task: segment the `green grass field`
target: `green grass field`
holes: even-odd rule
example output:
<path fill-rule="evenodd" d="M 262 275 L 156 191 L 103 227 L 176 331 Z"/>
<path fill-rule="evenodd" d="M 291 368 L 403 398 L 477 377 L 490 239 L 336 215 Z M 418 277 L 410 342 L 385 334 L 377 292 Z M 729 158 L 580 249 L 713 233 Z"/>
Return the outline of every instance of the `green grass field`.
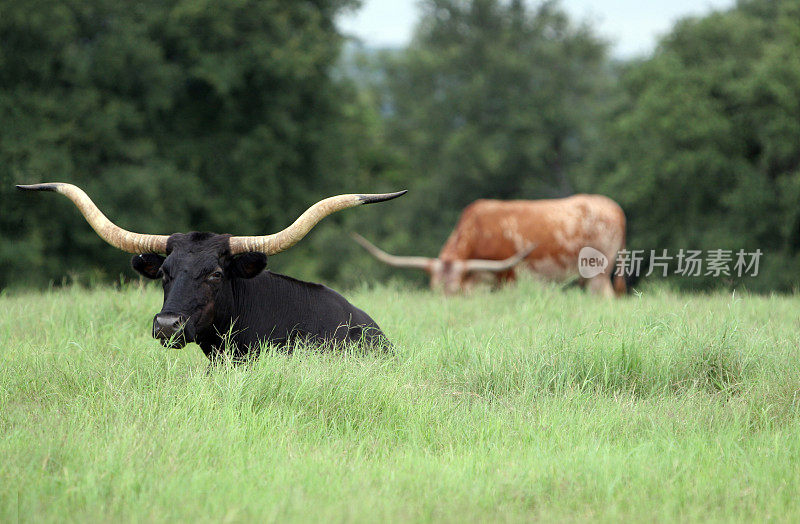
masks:
<path fill-rule="evenodd" d="M 383 287 L 346 292 L 348 299 L 371 314 L 396 344 L 396 354 L 321 353 L 301 348 L 291 357 L 271 351 L 251 364 L 206 373 L 207 361 L 195 344 L 180 350 L 162 348 L 149 334 L 151 318 L 161 307 L 161 291 L 157 286 L 86 290 L 75 287 L 41 294 L 0 295 L 0 522 L 29 521 L 446 521 L 602 520 L 685 521 L 800 520 L 800 363 L 799 296 L 680 295 L 660 288 L 616 302 L 525 281 L 510 289 L 448 299 L 422 291 Z"/>

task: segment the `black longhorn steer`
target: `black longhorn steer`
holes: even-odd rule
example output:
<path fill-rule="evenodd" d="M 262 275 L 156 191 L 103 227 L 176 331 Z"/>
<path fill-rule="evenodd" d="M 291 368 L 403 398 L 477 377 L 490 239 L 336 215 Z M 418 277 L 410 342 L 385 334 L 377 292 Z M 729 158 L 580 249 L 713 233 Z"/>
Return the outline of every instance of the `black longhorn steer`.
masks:
<path fill-rule="evenodd" d="M 153 336 L 163 344 L 179 347 L 188 342 L 196 342 L 210 360 L 215 360 L 223 346 L 223 337 L 230 333 L 227 341 L 234 350 L 234 357 L 241 357 L 267 343 L 281 346 L 298 339 L 318 343 L 364 342 L 370 345 L 386 346 L 388 342 L 375 321 L 336 292 L 325 286 L 266 271 L 267 256 L 262 253 L 251 252 L 232 257 L 229 248 L 229 235 L 195 233 L 171 235 L 167 243 L 167 256 L 152 254 L 135 255 L 131 261 L 133 268 L 147 278 L 162 280 L 164 291 L 163 308 L 153 319 Z"/>
<path fill-rule="evenodd" d="M 139 234 L 124 230 L 108 220 L 80 188 L 66 183 L 48 183 L 17 187 L 24 190 L 53 191 L 63 194 L 74 203 L 101 238 L 121 250 L 136 254 L 131 261 L 132 267 L 147 278 L 162 280 L 164 291 L 163 308 L 153 319 L 153 336 L 163 344 L 180 346 L 195 341 L 211 361 L 217 359 L 226 342 L 231 346 L 235 358 L 240 359 L 268 343 L 285 346 L 298 339 L 326 345 L 347 342 L 385 346 L 389 343 L 375 321 L 336 292 L 324 286 L 265 271 L 267 256 L 287 249 L 299 241 L 325 216 L 345 208 L 393 199 L 406 192 L 371 195 L 341 195 L 323 200 L 310 207 L 289 227 L 272 235 L 239 237 L 223 234 L 193 232 L 186 234 L 159 235 Z"/>

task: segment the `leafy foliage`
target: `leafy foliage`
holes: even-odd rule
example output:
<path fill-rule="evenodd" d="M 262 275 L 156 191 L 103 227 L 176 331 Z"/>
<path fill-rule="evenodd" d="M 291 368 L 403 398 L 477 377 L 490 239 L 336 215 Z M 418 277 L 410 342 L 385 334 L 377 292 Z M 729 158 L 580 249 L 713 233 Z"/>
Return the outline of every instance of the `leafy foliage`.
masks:
<path fill-rule="evenodd" d="M 406 204 L 408 234 L 396 234 L 394 242 L 407 245 L 410 239 L 414 248 L 434 255 L 452 228 L 461 209 L 476 198 L 527 198 L 565 196 L 574 191 L 574 169 L 586 153 L 584 137 L 592 122 L 593 105 L 604 77 L 605 46 L 586 27 L 574 25 L 562 10 L 550 1 L 532 9 L 523 2 L 433 0 L 423 3 L 423 15 L 410 48 L 387 59 L 385 104 L 387 137 L 405 163 L 404 167 L 415 190 Z"/>
<path fill-rule="evenodd" d="M 800 269 L 800 9 L 794 1 L 742 0 L 733 9 L 679 22 L 650 58 L 616 64 L 590 26 L 573 23 L 554 1 L 531 6 L 520 0 L 425 0 L 413 42 L 405 49 L 381 52 L 345 49 L 334 25 L 335 15 L 358 5 L 356 0 L 281 1 L 143 2 L 131 6 L 105 0 L 78 2 L 0 0 L 0 207 L 0 288 L 14 282 L 59 280 L 66 274 L 112 279 L 128 264 L 125 256 L 105 246 L 64 199 L 16 195 L 12 184 L 56 180 L 81 184 L 113 220 L 130 229 L 157 232 L 197 230 L 251 234 L 280 230 L 314 200 L 334 193 L 411 189 L 404 199 L 331 217 L 302 243 L 269 263 L 300 277 L 351 285 L 380 277 L 425 278 L 379 266 L 345 238 L 354 229 L 397 253 L 436 255 L 465 205 L 478 198 L 549 198 L 577 192 L 601 192 L 619 201 L 628 217 L 630 249 L 762 249 L 760 277 L 746 281 L 752 289 L 793 289 Z M 682 279 L 679 286 L 739 286 L 735 279 Z"/>
<path fill-rule="evenodd" d="M 333 79 L 331 73 L 342 40 L 332 23 L 336 13 L 357 3 L 350 0 L 332 0 L 308 2 L 226 0 L 214 2 L 185 1 L 124 3 L 105 0 L 54 2 L 4 1 L 0 21 L 0 118 L 4 122 L 0 144 L 3 216 L 0 225 L 0 286 L 28 276 L 43 279 L 58 278 L 67 271 L 118 273 L 125 257 L 103 245 L 67 200 L 28 199 L 14 193 L 13 184 L 63 180 L 81 185 L 110 217 L 128 229 L 153 232 L 173 232 L 193 229 L 252 234 L 281 228 L 315 198 L 360 182 L 359 191 L 369 190 L 357 172 L 358 146 L 348 146 L 353 130 L 355 96 L 351 85 Z"/>
<path fill-rule="evenodd" d="M 746 1 L 733 10 L 679 23 L 650 60 L 624 66 L 620 84 L 621 100 L 611 117 L 604 137 L 594 146 L 593 179 L 588 186 L 618 199 L 629 216 L 630 244 L 648 248 L 759 248 L 765 252 L 762 274 L 755 287 L 789 289 L 797 280 L 800 261 L 800 117 L 800 10 L 796 2 Z"/>

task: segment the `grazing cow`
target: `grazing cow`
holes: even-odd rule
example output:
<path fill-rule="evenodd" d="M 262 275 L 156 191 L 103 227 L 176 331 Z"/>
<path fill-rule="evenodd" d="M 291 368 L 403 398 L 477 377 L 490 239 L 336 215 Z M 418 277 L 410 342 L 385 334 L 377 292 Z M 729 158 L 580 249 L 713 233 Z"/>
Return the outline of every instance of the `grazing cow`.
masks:
<path fill-rule="evenodd" d="M 581 194 L 561 199 L 504 201 L 480 199 L 465 208 L 454 230 L 441 250 L 438 258 L 390 256 L 358 235 L 354 238 L 376 258 L 392 266 L 422 269 L 429 272 L 431 288 L 442 288 L 447 295 L 467 289 L 476 281 L 479 273 L 493 272 L 498 283 L 515 279 L 514 267 L 523 253 L 527 267 L 535 274 L 547 280 L 564 282 L 576 277 L 581 286 L 587 286 L 591 291 L 609 297 L 625 292 L 625 282 L 620 278 L 611 279 L 617 254 L 625 245 L 625 215 L 619 205 L 605 196 Z M 607 260 L 607 266 L 590 278 L 579 277 L 579 254 L 584 247 L 590 247 L 600 252 Z M 526 246 L 533 246 L 533 250 L 526 253 Z"/>
<path fill-rule="evenodd" d="M 385 194 L 343 195 L 328 198 L 311 206 L 288 228 L 272 235 L 239 237 L 223 234 L 191 232 L 186 234 L 156 235 L 132 233 L 117 226 L 107 219 L 80 188 L 64 182 L 17 186 L 21 190 L 54 191 L 72 200 L 99 236 L 114 247 L 136 255 L 131 260 L 132 268 L 149 279 L 162 279 L 164 298 L 162 310 L 154 316 L 152 333 L 163 345 L 180 347 L 195 341 L 212 362 L 221 354 L 226 338 L 237 359 L 257 350 L 264 342 L 284 346 L 297 339 L 326 344 L 350 342 L 384 346 L 389 343 L 375 321 L 336 292 L 324 286 L 265 271 L 267 256 L 286 250 L 303 238 L 321 219 L 334 212 L 359 205 L 385 201 L 401 196 L 405 191 Z"/>

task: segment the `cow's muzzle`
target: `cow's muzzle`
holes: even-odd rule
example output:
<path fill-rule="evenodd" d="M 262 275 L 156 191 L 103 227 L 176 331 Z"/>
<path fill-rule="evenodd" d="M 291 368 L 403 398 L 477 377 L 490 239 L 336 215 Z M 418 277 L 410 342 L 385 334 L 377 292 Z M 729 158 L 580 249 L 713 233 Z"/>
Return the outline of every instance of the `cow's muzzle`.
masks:
<path fill-rule="evenodd" d="M 153 326 L 153 337 L 159 340 L 161 344 L 167 347 L 171 347 L 182 348 L 186 343 L 184 333 L 185 319 L 178 315 L 172 314 L 159 313 L 154 317 Z"/>

